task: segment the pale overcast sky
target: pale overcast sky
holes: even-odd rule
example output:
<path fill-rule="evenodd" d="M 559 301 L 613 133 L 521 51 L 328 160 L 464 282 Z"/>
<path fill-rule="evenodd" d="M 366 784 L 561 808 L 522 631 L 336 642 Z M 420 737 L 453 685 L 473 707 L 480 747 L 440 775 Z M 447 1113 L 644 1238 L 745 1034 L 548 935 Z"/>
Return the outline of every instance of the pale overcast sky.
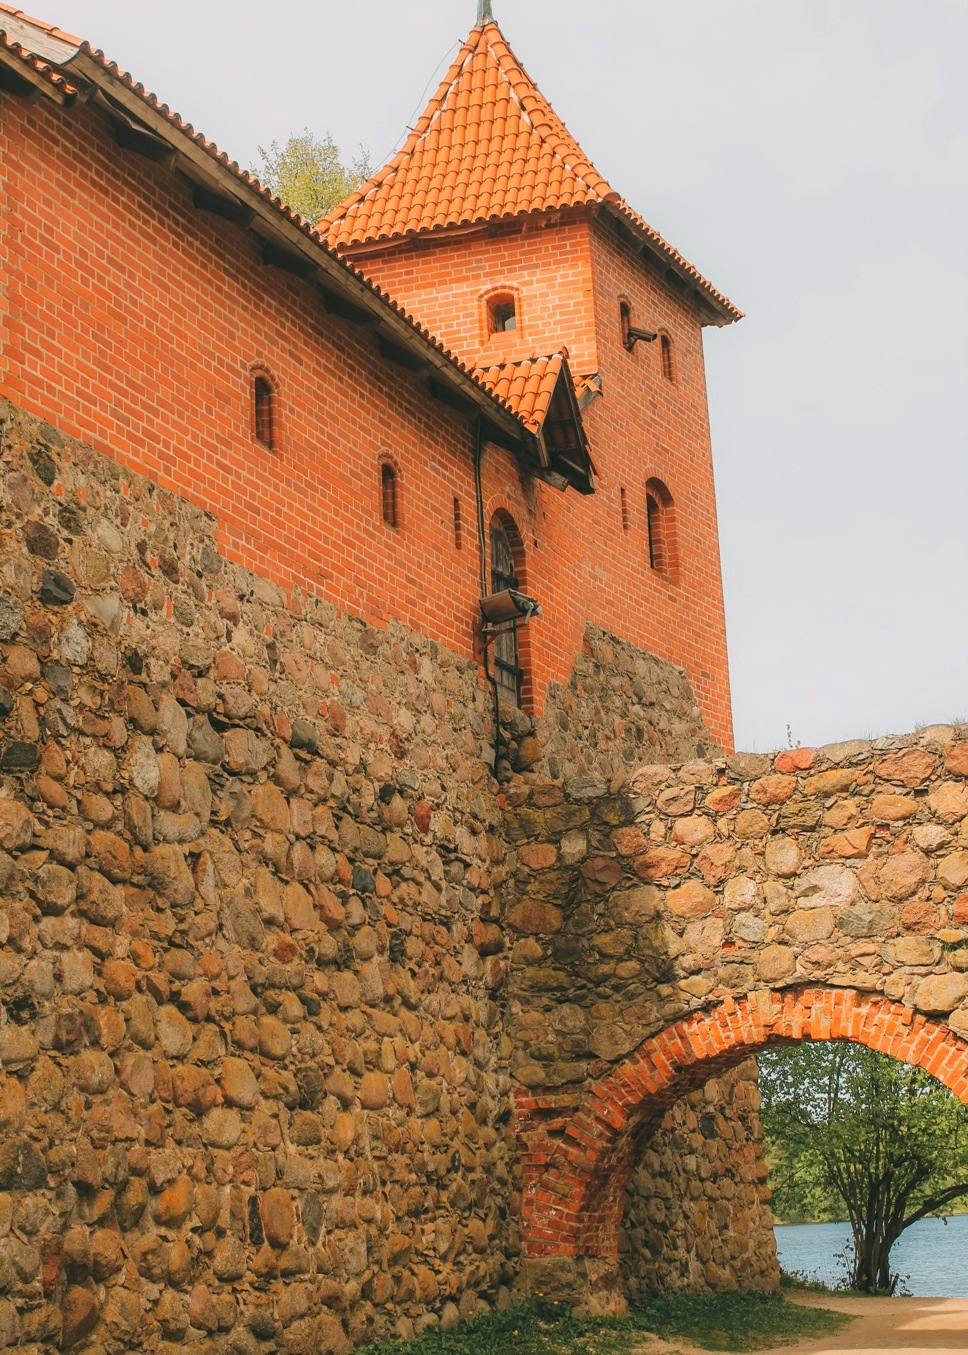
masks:
<path fill-rule="evenodd" d="M 494 13 L 520 58 L 602 172 L 647 219 L 749 314 L 742 324 L 706 335 L 737 740 L 746 749 L 786 745 L 786 724 L 803 744 L 911 730 L 915 725 L 968 718 L 968 466 L 965 404 L 968 297 L 968 3 L 953 0 L 494 0 Z M 88 38 L 247 167 L 259 146 L 304 128 L 331 132 L 347 152 L 363 143 L 378 164 L 392 151 L 476 17 L 476 0 L 273 0 L 31 0 L 23 7 Z"/>

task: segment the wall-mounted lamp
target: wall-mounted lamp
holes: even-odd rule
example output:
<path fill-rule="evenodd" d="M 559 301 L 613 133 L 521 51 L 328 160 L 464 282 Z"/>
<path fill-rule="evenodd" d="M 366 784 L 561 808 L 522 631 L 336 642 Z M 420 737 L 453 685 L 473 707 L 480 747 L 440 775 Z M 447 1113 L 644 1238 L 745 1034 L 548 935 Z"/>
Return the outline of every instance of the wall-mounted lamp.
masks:
<path fill-rule="evenodd" d="M 629 352 L 633 352 L 637 342 L 641 341 L 649 343 L 654 342 L 658 337 L 658 333 L 635 327 L 628 327 L 625 334 L 625 346 Z"/>
<path fill-rule="evenodd" d="M 537 600 L 512 589 L 507 589 L 480 599 L 481 611 L 488 627 L 512 624 L 526 624 L 531 618 L 541 614 L 541 608 Z"/>

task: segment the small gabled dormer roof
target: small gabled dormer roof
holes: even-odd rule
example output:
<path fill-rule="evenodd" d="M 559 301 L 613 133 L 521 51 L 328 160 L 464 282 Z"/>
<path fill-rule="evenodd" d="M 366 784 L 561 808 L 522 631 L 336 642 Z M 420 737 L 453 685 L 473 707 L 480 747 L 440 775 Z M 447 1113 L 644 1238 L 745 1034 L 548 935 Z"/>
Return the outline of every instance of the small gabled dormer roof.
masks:
<path fill-rule="evenodd" d="M 567 209 L 589 207 L 603 209 L 621 221 L 631 236 L 697 291 L 720 325 L 743 317 L 741 312 L 624 202 L 592 164 L 513 53 L 496 22 L 487 18 L 488 6 L 484 6 L 484 21 L 474 28 L 401 150 L 380 170 L 318 224 L 331 246 L 348 252 L 361 245 L 393 242 L 450 228 Z"/>
<path fill-rule="evenodd" d="M 535 436 L 538 450 L 539 476 L 563 488 L 567 484 L 584 494 L 594 493 L 596 474 L 580 413 L 575 384 L 569 368 L 567 349 L 553 354 L 481 367 L 474 371 L 481 383 L 507 403 Z"/>

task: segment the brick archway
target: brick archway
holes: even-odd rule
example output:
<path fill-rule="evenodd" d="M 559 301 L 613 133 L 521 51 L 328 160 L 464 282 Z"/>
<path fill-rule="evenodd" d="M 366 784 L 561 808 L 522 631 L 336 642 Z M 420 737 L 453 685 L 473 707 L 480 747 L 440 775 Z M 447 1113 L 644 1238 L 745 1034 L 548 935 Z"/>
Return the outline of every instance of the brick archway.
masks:
<path fill-rule="evenodd" d="M 645 1041 L 625 1062 L 587 1090 L 578 1101 L 521 1095 L 516 1100 L 516 1120 L 524 1167 L 523 1236 L 525 1255 L 530 1258 L 616 1258 L 628 1183 L 640 1144 L 677 1100 L 705 1083 L 709 1078 L 772 1046 L 810 1040 L 849 1040 L 925 1069 L 968 1105 L 968 1044 L 946 1026 L 887 999 L 850 990 L 813 987 L 759 992 L 686 1017 Z"/>

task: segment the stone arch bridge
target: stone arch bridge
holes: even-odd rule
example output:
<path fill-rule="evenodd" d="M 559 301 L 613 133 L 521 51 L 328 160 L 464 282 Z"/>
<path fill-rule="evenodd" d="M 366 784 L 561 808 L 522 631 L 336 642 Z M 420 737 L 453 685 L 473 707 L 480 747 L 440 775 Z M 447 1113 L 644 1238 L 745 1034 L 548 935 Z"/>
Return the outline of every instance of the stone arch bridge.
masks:
<path fill-rule="evenodd" d="M 623 1303 L 617 1260 L 626 1194 L 635 1161 L 673 1103 L 768 1046 L 805 1040 L 853 1040 L 923 1068 L 968 1101 L 968 730 L 936 726 L 915 736 L 682 765 L 644 767 L 624 785 L 576 781 L 566 789 L 535 784 L 509 812 L 512 955 L 510 981 L 516 1128 L 522 1157 L 524 1283 L 545 1291 L 584 1295 L 590 1307 L 615 1310 Z"/>

